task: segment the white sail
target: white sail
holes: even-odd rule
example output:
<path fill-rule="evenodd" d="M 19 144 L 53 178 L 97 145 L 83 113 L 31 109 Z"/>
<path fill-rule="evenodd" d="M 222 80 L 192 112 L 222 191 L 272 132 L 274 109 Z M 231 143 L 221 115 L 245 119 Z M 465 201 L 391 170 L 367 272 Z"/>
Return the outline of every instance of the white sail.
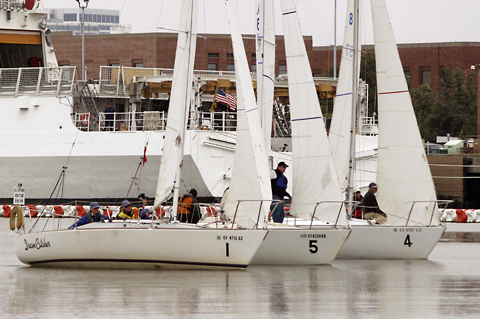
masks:
<path fill-rule="evenodd" d="M 256 50 L 257 70 L 257 104 L 261 118 L 262 131 L 264 132 L 266 149 L 270 151 L 271 147 L 272 113 L 274 94 L 275 58 L 275 33 L 273 0 L 256 0 L 257 27 L 256 32 L 256 41 L 257 45 Z"/>
<path fill-rule="evenodd" d="M 178 186 L 180 182 L 180 178 L 185 141 L 184 141 L 188 110 L 191 102 L 192 83 L 194 60 L 196 45 L 196 35 L 198 0 L 183 0 L 182 3 L 181 15 L 174 68 L 170 101 L 168 113 L 168 120 L 165 135 L 164 146 L 162 154 L 158 181 L 155 199 L 155 208 L 165 200 L 174 195 L 174 202 L 178 197 Z M 176 206 L 174 203 L 174 209 L 176 213 Z"/>
<path fill-rule="evenodd" d="M 297 15 L 294 0 L 281 0 L 288 73 L 288 80 L 292 129 L 293 178 L 294 182 L 292 196 L 293 198 L 290 211 L 294 216 L 310 219 L 318 202 L 335 201 L 342 201 L 342 197 L 329 145 L 324 122 L 312 76 L 311 69 L 306 50 L 305 45 Z M 328 221 L 335 221 L 340 209 L 340 203 L 321 204 L 317 209 L 315 216 L 320 216 Z M 342 215 L 339 219 L 339 224 L 347 224 L 344 207 L 342 209 Z"/>
<path fill-rule="evenodd" d="M 427 225 L 432 221 L 435 225 L 439 223 L 439 212 L 437 208 L 432 219 L 432 214 L 436 194 L 430 170 L 423 146 L 397 47 L 387 10 L 384 0 L 371 0 L 376 60 L 378 99 L 379 144 L 378 150 L 377 181 L 379 187 L 377 198 L 381 209 L 388 215 L 388 223 L 395 225 L 404 225 L 414 202 L 418 202 L 413 208 L 410 219 L 409 225 Z"/>
<path fill-rule="evenodd" d="M 331 125 L 329 132 L 329 140 L 332 153 L 341 190 L 344 191 L 348 183 L 350 152 L 350 133 L 352 129 L 352 117 L 354 114 L 352 107 L 353 81 L 354 32 L 354 0 L 348 0 L 346 21 L 345 25 L 344 40 L 341 59 L 339 76 L 337 86 Z M 358 62 L 357 75 L 360 71 L 360 54 L 358 54 Z M 361 43 L 358 39 L 357 44 L 357 52 L 360 53 Z M 361 0 L 359 0 L 359 9 L 362 9 Z M 359 31 L 361 29 L 359 20 Z"/>
<path fill-rule="evenodd" d="M 239 206 L 235 221 L 239 225 L 250 228 L 258 223 L 258 227 L 263 227 L 265 218 L 268 214 L 270 203 L 272 197 L 268 165 L 268 153 L 264 146 L 263 135 L 261 131 L 260 118 L 256 104 L 254 92 L 243 42 L 239 29 L 233 1 L 225 1 L 231 31 L 236 73 L 237 105 L 237 136 L 233 170 L 227 202 L 224 208 L 228 217 L 232 218 L 236 211 L 238 202 L 243 200 Z M 260 210 L 260 202 L 250 200 L 263 200 Z"/>

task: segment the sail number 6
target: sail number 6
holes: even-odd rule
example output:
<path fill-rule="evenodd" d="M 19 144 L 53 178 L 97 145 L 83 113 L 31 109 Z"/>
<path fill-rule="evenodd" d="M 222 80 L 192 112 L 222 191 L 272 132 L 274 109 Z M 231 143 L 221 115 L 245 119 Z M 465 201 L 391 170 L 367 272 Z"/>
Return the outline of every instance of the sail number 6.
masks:
<path fill-rule="evenodd" d="M 412 244 L 413 244 L 410 239 L 410 235 L 407 235 L 405 241 L 404 240 L 404 245 L 408 245 L 410 248 Z"/>
<path fill-rule="evenodd" d="M 317 240 L 310 240 L 309 243 L 309 251 L 314 254 L 315 253 L 319 252 L 318 251 Z"/>

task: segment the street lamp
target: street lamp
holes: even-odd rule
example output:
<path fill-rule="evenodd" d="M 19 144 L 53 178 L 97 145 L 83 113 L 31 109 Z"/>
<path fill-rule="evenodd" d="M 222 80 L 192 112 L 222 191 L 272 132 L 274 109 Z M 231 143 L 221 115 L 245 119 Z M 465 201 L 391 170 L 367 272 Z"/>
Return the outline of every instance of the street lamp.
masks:
<path fill-rule="evenodd" d="M 85 48 L 84 41 L 84 22 L 85 18 L 84 13 L 85 8 L 87 8 L 89 3 L 89 0 L 76 0 L 78 4 L 82 11 L 81 20 L 81 24 L 82 44 L 82 82 L 86 81 L 85 80 L 85 55 L 84 46 Z"/>

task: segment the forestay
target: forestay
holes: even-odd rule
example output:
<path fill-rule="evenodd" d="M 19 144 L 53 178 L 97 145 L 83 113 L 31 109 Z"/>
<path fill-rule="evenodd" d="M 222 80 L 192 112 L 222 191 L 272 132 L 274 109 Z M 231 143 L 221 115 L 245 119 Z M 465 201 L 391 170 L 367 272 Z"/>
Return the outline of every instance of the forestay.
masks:
<path fill-rule="evenodd" d="M 354 0 L 348 0 L 347 7 L 347 12 L 342 53 L 339 76 L 338 80 L 331 125 L 329 132 L 329 140 L 339 182 L 340 188 L 343 192 L 348 185 L 349 165 L 350 155 L 349 151 L 350 147 L 350 133 L 353 128 L 351 124 L 354 113 L 352 106 L 353 80 L 353 60 L 354 52 L 353 48 L 354 42 Z M 357 47 L 357 52 L 360 52 L 361 45 L 360 36 L 358 36 Z M 357 75 L 360 71 L 360 61 L 361 55 L 358 53 L 358 62 Z M 361 0 L 359 0 L 359 9 L 362 9 Z M 359 30 L 361 30 L 361 21 L 359 21 Z"/>
<path fill-rule="evenodd" d="M 261 117 L 262 130 L 264 133 L 266 150 L 269 151 L 271 148 L 272 113 L 274 94 L 275 60 L 275 33 L 273 0 L 256 0 L 256 7 L 257 25 L 256 36 L 257 46 L 256 50 L 257 68 L 257 103 Z"/>
<path fill-rule="evenodd" d="M 310 219 L 318 202 L 337 201 L 343 201 L 341 194 L 322 115 L 301 30 L 293 0 L 281 0 L 282 9 L 285 46 L 287 61 L 293 148 L 293 198 L 290 211 L 294 216 Z M 326 220 L 334 222 L 340 210 L 340 202 L 332 204 L 322 204 L 317 209 L 316 216 Z M 339 220 L 339 224 L 347 224 L 344 207 Z"/>
<path fill-rule="evenodd" d="M 399 225 L 405 225 L 413 202 L 420 202 L 415 205 L 408 225 L 428 225 L 431 219 L 436 226 L 439 222 L 439 211 L 436 207 L 433 220 L 431 215 L 436 198 L 435 188 L 423 146 L 406 81 L 395 41 L 386 6 L 384 0 L 371 0 L 376 60 L 378 97 L 379 144 L 377 170 L 377 181 L 379 188 L 377 197 L 381 209 L 388 214 L 388 224 Z"/>
<path fill-rule="evenodd" d="M 264 141 L 260 123 L 260 117 L 255 101 L 254 92 L 242 38 L 239 30 L 233 1 L 225 1 L 232 38 L 236 75 L 237 105 L 237 136 L 233 170 L 227 202 L 225 206 L 225 214 L 232 219 L 236 211 L 237 205 L 241 200 L 235 222 L 243 227 L 252 228 L 258 223 L 258 227 L 263 227 L 265 218 L 268 214 L 269 207 L 272 197 L 268 165 L 268 153 L 264 146 Z"/>
<path fill-rule="evenodd" d="M 181 14 L 173 76 L 168 120 L 166 129 L 155 200 L 155 207 L 159 206 L 163 201 L 174 195 L 174 210 L 176 213 L 176 206 L 175 202 L 178 197 L 178 186 L 180 182 L 180 177 L 183 158 L 183 152 L 185 143 L 184 139 L 188 112 L 191 100 L 193 71 L 196 43 L 196 32 L 198 11 L 198 0 L 183 0 L 182 5 Z M 175 195 L 173 192 L 175 188 Z"/>

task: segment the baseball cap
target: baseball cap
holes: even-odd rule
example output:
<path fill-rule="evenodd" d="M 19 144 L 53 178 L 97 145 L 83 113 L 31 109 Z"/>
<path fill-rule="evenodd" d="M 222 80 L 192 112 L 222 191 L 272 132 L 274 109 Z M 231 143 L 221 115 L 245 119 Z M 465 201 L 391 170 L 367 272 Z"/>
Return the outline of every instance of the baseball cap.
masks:
<path fill-rule="evenodd" d="M 286 168 L 289 167 L 285 162 L 281 161 L 282 162 L 279 162 L 277 166 L 281 166 Z"/>
<path fill-rule="evenodd" d="M 131 204 L 128 200 L 124 200 L 122 203 L 122 207 L 132 206 L 131 205 Z"/>
<path fill-rule="evenodd" d="M 150 209 L 146 208 L 145 207 L 142 211 L 142 213 L 147 213 L 151 214 L 152 213 Z"/>
<path fill-rule="evenodd" d="M 150 199 L 144 194 L 146 193 L 142 193 L 137 197 L 140 199 Z"/>
<path fill-rule="evenodd" d="M 360 192 L 362 191 L 358 188 L 355 188 L 354 191 L 354 193 Z"/>
<path fill-rule="evenodd" d="M 100 208 L 99 204 L 97 202 L 93 202 L 90 204 L 90 208 Z"/>
<path fill-rule="evenodd" d="M 370 187 L 377 188 L 378 186 L 375 182 L 371 182 L 369 185 L 369 189 Z"/>

